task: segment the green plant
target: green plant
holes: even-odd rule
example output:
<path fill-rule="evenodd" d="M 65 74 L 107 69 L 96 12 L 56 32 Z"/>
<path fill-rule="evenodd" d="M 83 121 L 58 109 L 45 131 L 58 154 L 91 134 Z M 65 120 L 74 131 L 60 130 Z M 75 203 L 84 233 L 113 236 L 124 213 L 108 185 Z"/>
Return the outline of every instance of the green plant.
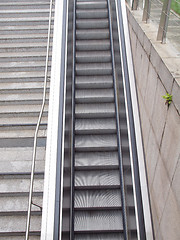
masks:
<path fill-rule="evenodd" d="M 169 94 L 169 93 L 165 93 L 167 94 L 162 96 L 166 101 L 165 104 L 168 104 L 168 107 L 172 101 L 172 95 Z"/>

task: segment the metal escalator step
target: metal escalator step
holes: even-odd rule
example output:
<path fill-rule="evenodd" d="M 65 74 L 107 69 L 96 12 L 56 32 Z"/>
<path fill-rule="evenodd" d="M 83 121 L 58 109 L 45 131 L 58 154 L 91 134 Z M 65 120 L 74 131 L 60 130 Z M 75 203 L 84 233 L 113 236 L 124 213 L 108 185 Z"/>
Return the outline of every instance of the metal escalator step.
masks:
<path fill-rule="evenodd" d="M 75 124 L 75 134 L 96 134 L 100 133 L 104 134 L 109 133 L 115 133 L 116 131 L 116 123 L 115 119 L 76 119 Z"/>
<path fill-rule="evenodd" d="M 75 138 L 75 150 L 78 151 L 101 151 L 116 150 L 117 148 L 117 136 L 114 134 L 109 134 L 105 135 L 77 135 Z"/>
<path fill-rule="evenodd" d="M 107 233 L 91 233 L 87 234 L 79 233 L 80 234 L 76 233 L 75 236 L 75 238 L 73 239 L 78 240 L 124 240 L 124 234 L 122 233 L 118 233 L 110 232 L 112 233 L 105 232 Z M 137 240 L 137 235 L 134 239 L 133 237 L 132 240 Z"/>
<path fill-rule="evenodd" d="M 75 109 L 75 114 L 77 118 L 91 118 L 98 117 L 96 118 L 107 117 L 114 117 L 115 115 L 115 107 L 113 103 L 105 103 L 107 104 L 102 103 L 99 103 L 95 104 L 76 104 Z"/>
<path fill-rule="evenodd" d="M 111 55 L 110 51 L 77 51 L 76 54 L 76 63 L 94 63 L 92 62 L 96 63 L 99 62 L 103 63 L 106 62 L 110 62 L 111 60 Z"/>
<path fill-rule="evenodd" d="M 77 63 L 76 66 L 76 75 L 81 75 L 82 77 L 82 75 L 86 76 L 93 75 L 108 75 L 112 74 L 112 67 L 111 63 L 93 63 L 85 64 L 87 63 L 83 64 Z"/>
<path fill-rule="evenodd" d="M 117 167 L 114 169 L 109 168 L 105 169 L 96 169 L 88 170 L 88 168 L 82 170 L 81 168 L 75 171 L 75 187 L 78 188 L 85 189 L 88 187 L 90 187 L 94 189 L 99 188 L 103 188 L 109 186 L 116 186 L 120 185 L 120 179 L 119 175 L 120 173 L 118 168 Z M 127 186 L 132 187 L 132 180 L 131 171 L 126 169 L 124 171 L 124 181 L 126 185 Z M 134 197 L 130 194 L 129 195 L 130 197 Z"/>
<path fill-rule="evenodd" d="M 113 80 L 111 75 L 107 76 L 77 76 L 76 79 L 76 88 L 79 89 L 83 88 L 83 89 L 87 88 L 86 89 L 90 88 L 91 89 L 108 88 L 114 87 L 113 86 Z"/>
<path fill-rule="evenodd" d="M 113 89 L 96 89 L 98 90 L 92 89 L 94 90 L 88 89 L 84 89 L 79 90 L 76 90 L 75 99 L 76 103 L 85 103 L 102 102 L 108 102 L 106 103 L 114 102 L 114 93 Z"/>
<path fill-rule="evenodd" d="M 100 9 L 107 8 L 107 2 L 105 1 L 90 1 L 92 2 L 86 1 L 88 2 L 77 2 L 76 6 L 78 10 L 79 9 Z"/>
<path fill-rule="evenodd" d="M 105 232 L 112 231 L 123 231 L 122 212 L 121 210 L 110 210 L 108 211 L 81 211 L 75 212 L 74 221 L 75 229 L 75 233 L 78 232 L 82 232 L 80 233 L 87 232 L 94 232 L 107 231 Z"/>
<path fill-rule="evenodd" d="M 90 232 L 86 233 L 76 233 L 74 239 L 77 240 L 124 240 L 124 235 L 122 231 L 120 232 L 114 231 L 116 232 L 111 231 L 113 232 L 101 231 L 99 234 L 97 231 L 94 233 Z M 138 240 L 137 233 L 136 229 L 132 230 L 129 230 L 129 235 L 131 240 Z"/>
<path fill-rule="evenodd" d="M 112 152 L 114 151 L 108 152 L 109 151 L 106 151 L 102 152 L 76 152 L 75 155 L 75 167 L 78 168 L 86 167 L 87 169 L 93 167 L 98 169 L 98 166 L 105 166 L 109 167 L 114 166 L 118 166 L 119 162 L 118 161 L 118 155 L 116 151 Z"/>
<path fill-rule="evenodd" d="M 108 39 L 109 37 L 109 30 L 107 29 L 88 29 L 84 30 L 76 30 L 76 39 L 79 40 L 88 40 L 93 39 L 91 40 L 104 39 Z"/>
<path fill-rule="evenodd" d="M 117 170 L 100 170 L 82 171 L 77 171 L 76 169 L 75 174 L 75 188 L 79 188 L 84 189 L 87 187 L 90 187 L 96 189 L 107 186 L 119 186 L 120 189 L 120 184 L 119 171 Z"/>
<path fill-rule="evenodd" d="M 76 21 L 76 25 L 77 29 L 96 29 L 101 28 L 99 29 L 106 28 L 108 29 L 108 20 L 106 19 L 91 20 L 87 19 L 89 20 L 78 20 Z"/>
<path fill-rule="evenodd" d="M 96 0 L 77 0 L 77 2 L 94 2 Z M 103 2 L 106 0 L 98 0 L 98 2 L 104 1 Z"/>
<path fill-rule="evenodd" d="M 121 207 L 121 197 L 120 190 L 116 189 L 110 189 L 108 190 L 76 190 L 75 192 L 74 205 L 76 210 L 88 208 L 102 208 Z"/>
<path fill-rule="evenodd" d="M 110 41 L 108 40 L 77 40 L 76 43 L 76 50 L 79 51 L 103 51 L 110 50 Z"/>
<path fill-rule="evenodd" d="M 79 19 L 89 19 L 93 18 L 94 19 L 99 18 L 97 19 L 104 18 L 108 18 L 108 11 L 105 9 L 101 9 L 95 10 L 97 9 L 90 10 L 86 10 L 80 9 L 82 10 L 77 10 L 76 13 L 76 18 Z"/>

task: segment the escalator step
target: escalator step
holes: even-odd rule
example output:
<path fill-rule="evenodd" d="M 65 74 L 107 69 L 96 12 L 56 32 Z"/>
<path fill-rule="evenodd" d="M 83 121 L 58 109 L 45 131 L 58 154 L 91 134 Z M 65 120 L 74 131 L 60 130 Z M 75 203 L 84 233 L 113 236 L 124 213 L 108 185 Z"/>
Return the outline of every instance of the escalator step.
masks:
<path fill-rule="evenodd" d="M 83 88 L 90 89 L 88 88 L 94 89 L 105 88 L 109 88 L 113 87 L 113 80 L 111 75 L 106 75 L 108 76 L 77 76 L 76 79 L 76 88 L 78 89 L 82 88 L 85 89 Z"/>
<path fill-rule="evenodd" d="M 107 63 L 111 62 L 111 55 L 110 51 L 77 51 L 76 54 L 76 63 L 98 63 L 98 62 L 102 63 L 106 62 Z"/>
<path fill-rule="evenodd" d="M 113 103 L 98 103 L 96 104 L 76 104 L 75 108 L 75 112 L 76 118 L 92 118 L 97 117 L 95 118 L 108 117 L 114 117 L 115 115 L 115 107 Z"/>
<path fill-rule="evenodd" d="M 87 187 L 100 188 L 106 186 L 120 186 L 119 171 L 117 170 L 93 170 L 89 171 L 76 171 L 75 174 L 75 187 L 81 187 L 82 189 Z"/>
<path fill-rule="evenodd" d="M 97 29 L 108 28 L 108 20 L 106 19 L 91 20 L 87 19 L 89 20 L 78 20 L 76 21 L 76 25 L 77 29 Z"/>
<path fill-rule="evenodd" d="M 92 134 L 94 135 L 77 135 L 75 138 L 75 151 L 101 151 L 116 150 L 117 148 L 117 136 L 114 134 L 100 135 L 96 135 Z"/>
<path fill-rule="evenodd" d="M 108 211 L 81 211 L 75 212 L 75 220 L 74 218 L 75 224 L 75 232 L 82 232 L 80 233 L 87 232 L 96 232 L 107 231 L 105 232 L 112 231 L 122 231 L 123 229 L 122 216 L 122 212 L 117 210 L 110 210 Z"/>
<path fill-rule="evenodd" d="M 99 18 L 97 19 L 103 18 L 107 18 L 108 16 L 108 11 L 104 9 L 96 9 L 90 10 L 92 9 L 88 10 L 81 9 L 76 11 L 76 15 L 77 19 L 89 19 L 93 18 L 94 19 Z"/>
<path fill-rule="evenodd" d="M 115 119 L 111 118 L 113 119 L 76 119 L 75 124 L 75 133 L 82 134 L 96 134 L 100 133 L 104 134 L 111 133 L 115 133 L 116 131 L 116 123 Z"/>
<path fill-rule="evenodd" d="M 79 51 L 103 51 L 110 50 L 110 42 L 109 40 L 105 40 L 101 39 L 103 40 L 77 40 L 76 43 L 76 50 Z"/>
<path fill-rule="evenodd" d="M 119 164 L 118 161 L 118 156 L 117 152 L 114 151 L 110 152 L 105 151 L 103 152 L 76 152 L 75 155 L 75 167 L 79 167 L 82 166 L 86 167 L 90 167 L 90 168 L 94 166 L 94 167 L 103 166 L 116 166 Z"/>
<path fill-rule="evenodd" d="M 75 99 L 76 103 L 94 103 L 101 102 L 108 103 L 114 102 L 114 93 L 113 89 L 99 89 L 95 90 L 94 88 L 93 92 L 91 89 L 84 89 L 80 90 L 76 90 L 76 92 Z"/>
<path fill-rule="evenodd" d="M 79 40 L 90 40 L 107 39 L 109 38 L 109 29 L 90 29 L 82 30 L 78 29 L 80 30 L 76 30 L 76 39 Z"/>
<path fill-rule="evenodd" d="M 82 208 L 100 208 L 104 207 L 108 208 L 115 207 L 121 207 L 121 199 L 120 190 L 116 189 L 111 189 L 107 190 L 76 190 L 75 193 L 75 202 L 74 202 L 76 210 L 77 209 Z"/>
<path fill-rule="evenodd" d="M 123 233 L 109 233 L 105 232 L 107 233 L 99 233 L 83 234 L 82 233 L 78 234 L 76 232 L 74 240 L 75 239 L 76 240 L 124 240 L 124 236 Z M 132 238 L 132 240 L 136 239 L 138 238 Z"/>
<path fill-rule="evenodd" d="M 77 2 L 76 6 L 78 10 L 79 9 L 102 9 L 107 7 L 107 2 L 105 1 L 90 1 L 92 2 L 86 1 L 88 2 Z"/>

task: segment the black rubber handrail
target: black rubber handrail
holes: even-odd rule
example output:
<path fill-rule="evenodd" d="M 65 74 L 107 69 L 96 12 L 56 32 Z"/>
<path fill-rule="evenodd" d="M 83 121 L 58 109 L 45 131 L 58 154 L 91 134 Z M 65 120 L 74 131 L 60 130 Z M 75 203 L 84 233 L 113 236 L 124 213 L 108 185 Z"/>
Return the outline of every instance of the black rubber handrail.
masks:
<path fill-rule="evenodd" d="M 124 27 L 123 23 L 122 10 L 120 0 L 117 0 L 117 4 L 118 10 L 117 8 L 119 18 L 118 18 L 120 30 L 120 36 L 121 46 L 122 56 L 124 75 L 125 85 L 128 114 L 129 118 L 130 138 L 132 149 L 132 154 L 134 170 L 135 187 L 135 191 L 137 202 L 137 209 L 139 228 L 139 232 L 140 238 L 141 240 L 145 240 L 146 239 L 145 228 L 143 211 L 142 198 L 140 184 L 139 170 L 138 163 L 137 149 L 135 132 L 134 121 L 131 95 L 129 77 L 129 73 L 127 61 L 126 46 L 125 42 Z"/>
<path fill-rule="evenodd" d="M 118 153 L 119 165 L 120 175 L 121 193 L 122 208 L 123 218 L 123 228 L 124 240 L 127 240 L 128 238 L 127 222 L 126 205 L 125 195 L 124 182 L 123 166 L 122 159 L 121 141 L 120 134 L 119 116 L 118 107 L 117 88 L 116 82 L 115 71 L 115 61 L 114 54 L 113 39 L 112 32 L 111 13 L 110 4 L 109 0 L 107 0 L 108 6 L 109 27 L 110 36 L 111 52 L 112 65 L 113 79 L 114 92 L 115 102 L 116 122 L 117 134 Z"/>

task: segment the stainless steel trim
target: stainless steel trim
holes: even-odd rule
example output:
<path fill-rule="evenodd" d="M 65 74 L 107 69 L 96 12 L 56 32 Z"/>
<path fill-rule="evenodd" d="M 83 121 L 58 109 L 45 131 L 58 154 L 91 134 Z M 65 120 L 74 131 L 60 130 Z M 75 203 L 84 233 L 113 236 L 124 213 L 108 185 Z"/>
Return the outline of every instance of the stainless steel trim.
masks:
<path fill-rule="evenodd" d="M 53 240 L 54 236 L 54 223 L 55 207 L 56 185 L 56 166 L 57 162 L 58 142 L 58 124 L 59 112 L 60 82 L 60 78 L 62 69 L 61 68 L 62 57 L 61 53 L 62 47 L 62 41 L 63 19 L 63 9 L 64 1 L 60 0 L 56 0 L 55 5 L 54 29 L 53 40 L 52 64 L 51 71 L 50 94 L 49 104 L 48 121 L 47 141 L 46 148 L 45 176 L 44 182 L 43 205 L 42 219 L 41 230 L 41 240 Z"/>

